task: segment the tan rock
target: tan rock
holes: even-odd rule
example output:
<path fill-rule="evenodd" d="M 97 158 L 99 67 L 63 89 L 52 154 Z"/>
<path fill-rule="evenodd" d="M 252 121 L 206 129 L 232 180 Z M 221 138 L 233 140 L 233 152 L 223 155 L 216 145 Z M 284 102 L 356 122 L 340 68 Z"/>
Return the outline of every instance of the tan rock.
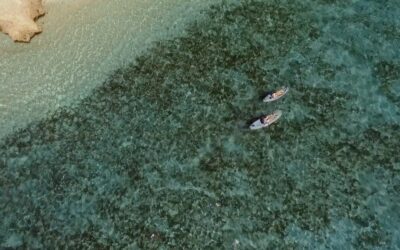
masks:
<path fill-rule="evenodd" d="M 7 34 L 15 41 L 25 42 L 29 42 L 32 37 L 36 34 L 41 32 L 43 30 L 34 22 L 38 17 L 44 15 L 45 13 L 42 3 L 42 0 L 0 0 L 0 30 Z"/>

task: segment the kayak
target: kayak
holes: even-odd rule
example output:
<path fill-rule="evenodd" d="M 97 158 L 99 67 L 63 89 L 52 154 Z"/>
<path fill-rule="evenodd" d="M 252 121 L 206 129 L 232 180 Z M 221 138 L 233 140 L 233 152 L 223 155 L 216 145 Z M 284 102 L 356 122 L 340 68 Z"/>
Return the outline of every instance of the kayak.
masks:
<path fill-rule="evenodd" d="M 289 87 L 282 87 L 282 88 L 273 92 L 268 93 L 268 94 L 264 97 L 263 102 L 271 102 L 277 100 L 282 97 L 289 91 Z"/>
<path fill-rule="evenodd" d="M 250 129 L 252 130 L 259 129 L 270 126 L 271 124 L 275 122 L 281 117 L 283 111 L 277 110 L 272 113 L 268 115 L 263 116 L 258 119 L 250 125 Z"/>

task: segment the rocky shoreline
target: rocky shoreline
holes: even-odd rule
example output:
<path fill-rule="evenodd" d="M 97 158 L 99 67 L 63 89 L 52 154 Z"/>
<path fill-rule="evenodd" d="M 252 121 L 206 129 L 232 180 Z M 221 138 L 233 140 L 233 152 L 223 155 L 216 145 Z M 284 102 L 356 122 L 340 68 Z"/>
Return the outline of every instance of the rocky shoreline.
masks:
<path fill-rule="evenodd" d="M 41 32 L 42 32 L 42 28 L 35 22 L 37 18 L 45 14 L 45 11 L 41 0 L 0 0 L 0 30 L 5 33 L 9 35 L 13 41 L 18 42 L 29 42 L 33 36 Z"/>

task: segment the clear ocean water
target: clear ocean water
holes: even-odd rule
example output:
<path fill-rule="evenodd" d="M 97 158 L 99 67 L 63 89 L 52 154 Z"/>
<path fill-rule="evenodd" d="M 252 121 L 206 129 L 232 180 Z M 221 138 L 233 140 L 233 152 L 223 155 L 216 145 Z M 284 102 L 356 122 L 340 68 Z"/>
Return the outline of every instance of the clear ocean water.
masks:
<path fill-rule="evenodd" d="M 244 0 L 226 2 L 207 8 L 206 17 L 190 23 L 182 34 L 156 42 L 144 53 L 113 73 L 89 95 L 76 104 L 60 108 L 46 118 L 25 127 L 0 140 L 0 244 L 2 248 L 39 249 L 59 248 L 78 249 L 400 249 L 400 124 L 400 2 L 396 0 L 380 1 L 323 0 L 305 1 Z M 247 129 L 250 120 L 278 109 L 284 111 L 281 119 L 269 128 L 252 132 Z M 290 87 L 289 93 L 278 101 L 266 104 L 261 101 L 265 92 L 285 85 Z"/>

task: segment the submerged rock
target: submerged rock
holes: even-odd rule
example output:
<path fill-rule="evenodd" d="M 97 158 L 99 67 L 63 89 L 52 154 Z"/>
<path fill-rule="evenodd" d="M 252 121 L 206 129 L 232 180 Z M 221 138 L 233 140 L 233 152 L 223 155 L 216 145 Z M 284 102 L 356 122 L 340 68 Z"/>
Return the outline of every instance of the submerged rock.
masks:
<path fill-rule="evenodd" d="M 43 30 L 35 23 L 35 19 L 45 14 L 45 12 L 42 4 L 42 0 L 0 0 L 0 30 L 9 35 L 14 41 L 25 42 L 29 42 L 32 37 L 36 34 L 41 32 Z"/>

